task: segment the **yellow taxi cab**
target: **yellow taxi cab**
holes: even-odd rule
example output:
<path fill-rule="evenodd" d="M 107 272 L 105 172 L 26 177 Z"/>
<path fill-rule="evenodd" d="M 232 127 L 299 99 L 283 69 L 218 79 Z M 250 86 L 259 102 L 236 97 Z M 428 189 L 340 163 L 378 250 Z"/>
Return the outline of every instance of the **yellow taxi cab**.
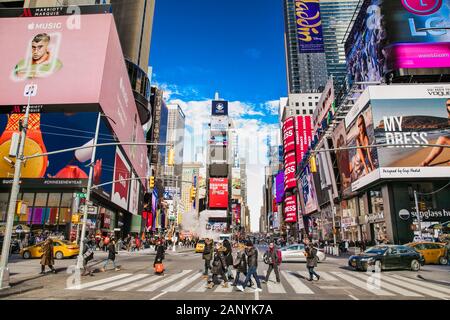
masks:
<path fill-rule="evenodd" d="M 446 248 L 444 243 L 430 242 L 421 241 L 421 242 L 408 243 L 406 245 L 411 247 L 423 255 L 426 264 L 438 264 L 447 265 L 448 262 Z"/>
<path fill-rule="evenodd" d="M 200 239 L 197 243 L 195 250 L 196 253 L 203 253 L 204 251 L 205 245 L 205 241 L 204 239 Z"/>
<path fill-rule="evenodd" d="M 79 246 L 76 244 L 68 241 L 62 240 L 53 240 L 54 252 L 54 257 L 59 260 L 65 258 L 74 257 L 79 254 Z M 24 259 L 37 258 L 41 258 L 43 254 L 42 249 L 43 242 L 38 243 L 38 244 L 21 249 L 20 254 Z"/>

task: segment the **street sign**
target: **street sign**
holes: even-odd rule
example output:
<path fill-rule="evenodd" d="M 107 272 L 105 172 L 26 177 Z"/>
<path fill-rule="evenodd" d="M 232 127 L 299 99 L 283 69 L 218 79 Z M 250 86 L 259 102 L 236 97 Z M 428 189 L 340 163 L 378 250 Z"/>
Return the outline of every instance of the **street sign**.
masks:
<path fill-rule="evenodd" d="M 24 89 L 24 95 L 25 97 L 29 97 L 36 96 L 37 94 L 37 84 L 27 84 Z"/>
<path fill-rule="evenodd" d="M 86 193 L 82 193 L 78 192 L 76 193 L 76 197 L 83 199 L 87 198 L 86 197 Z"/>
<path fill-rule="evenodd" d="M 87 209 L 87 213 L 92 215 L 96 215 L 98 211 L 98 207 L 90 205 L 89 205 Z M 80 211 L 84 213 L 85 209 L 85 205 L 80 205 Z"/>

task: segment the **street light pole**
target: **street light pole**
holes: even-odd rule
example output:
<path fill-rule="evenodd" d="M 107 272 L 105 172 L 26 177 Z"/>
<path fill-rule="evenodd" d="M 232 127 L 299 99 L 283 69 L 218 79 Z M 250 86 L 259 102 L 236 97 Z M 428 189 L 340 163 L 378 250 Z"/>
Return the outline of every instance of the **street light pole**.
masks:
<path fill-rule="evenodd" d="M 82 230 L 80 240 L 80 248 L 77 263 L 77 268 L 80 269 L 83 267 L 83 255 L 86 227 L 88 212 L 88 208 L 90 200 L 91 190 L 94 171 L 94 165 L 96 153 L 96 146 L 98 138 L 101 119 L 102 114 L 99 111 L 97 122 L 95 134 L 92 151 L 90 167 L 89 171 L 89 175 L 87 189 L 86 198 L 83 215 Z"/>
<path fill-rule="evenodd" d="M 28 122 L 30 105 L 30 101 L 32 93 L 29 90 L 28 95 L 28 101 L 22 127 L 20 143 L 18 153 L 16 158 L 14 176 L 8 209 L 6 227 L 4 238 L 0 263 L 0 290 L 9 288 L 9 272 L 8 263 L 14 218 L 16 208 L 16 204 L 20 186 L 19 185 L 23 158 L 24 146 L 25 145 Z"/>
<path fill-rule="evenodd" d="M 418 225 L 419 231 L 419 235 L 421 241 L 422 239 L 422 233 L 421 222 L 421 218 L 419 208 L 417 192 L 418 191 L 414 190 L 414 194 L 416 210 L 416 214 Z"/>

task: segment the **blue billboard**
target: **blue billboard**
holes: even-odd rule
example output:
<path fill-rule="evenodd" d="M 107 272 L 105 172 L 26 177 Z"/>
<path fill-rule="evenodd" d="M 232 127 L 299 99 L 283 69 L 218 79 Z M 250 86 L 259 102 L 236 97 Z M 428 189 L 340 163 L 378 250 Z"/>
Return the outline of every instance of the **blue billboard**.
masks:
<path fill-rule="evenodd" d="M 228 114 L 228 101 L 212 101 L 212 115 L 215 116 L 227 116 Z"/>
<path fill-rule="evenodd" d="M 300 53 L 324 53 L 324 48 L 322 26 L 319 1 L 303 0 L 295 0 L 295 17 L 296 21 L 299 50 Z"/>

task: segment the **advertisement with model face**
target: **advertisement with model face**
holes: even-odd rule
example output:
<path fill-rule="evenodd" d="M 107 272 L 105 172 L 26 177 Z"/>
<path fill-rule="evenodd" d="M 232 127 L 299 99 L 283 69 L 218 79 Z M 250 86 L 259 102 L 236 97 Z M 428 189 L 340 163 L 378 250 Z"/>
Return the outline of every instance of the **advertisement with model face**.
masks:
<path fill-rule="evenodd" d="M 348 150 L 341 150 L 336 152 L 337 165 L 339 171 L 341 186 L 341 192 L 346 194 L 346 191 L 351 189 L 350 166 L 350 159 Z M 341 121 L 334 131 L 332 136 L 333 140 L 333 144 L 337 149 L 341 148 L 345 148 L 347 145 L 347 138 L 344 121 Z"/>
<path fill-rule="evenodd" d="M 381 81 L 387 72 L 402 69 L 422 69 L 421 74 L 431 74 L 432 70 L 423 71 L 424 69 L 441 68 L 450 68 L 450 32 L 448 28 L 450 24 L 450 7 L 448 1 L 438 0 L 428 0 L 424 1 L 410 0 L 393 1 L 389 0 L 365 0 L 346 42 L 346 55 L 348 70 L 354 81 Z"/>
<path fill-rule="evenodd" d="M 25 85 L 32 82 L 37 85 L 37 95 L 31 98 L 32 112 L 71 112 L 96 112 L 103 111 L 118 140 L 122 142 L 146 142 L 139 117 L 114 21 L 112 14 L 80 15 L 80 25 L 76 29 L 64 16 L 5 18 L 0 19 L 0 41 L 6 45 L 0 66 L 0 113 L 23 113 L 28 100 L 23 94 Z M 146 146 L 124 146 L 125 153 L 140 177 L 145 177 L 147 164 L 146 158 L 147 150 Z"/>
<path fill-rule="evenodd" d="M 309 166 L 306 166 L 303 171 L 300 178 L 300 185 L 303 197 L 303 201 L 305 208 L 305 214 L 310 214 L 318 209 L 318 203 L 316 193 L 313 176 L 310 170 Z"/>
<path fill-rule="evenodd" d="M 450 143 L 450 85 L 397 85 L 393 86 L 379 86 L 369 87 L 356 103 L 354 108 L 360 108 L 357 113 L 350 111 L 345 121 L 352 123 L 347 127 L 348 132 L 352 131 L 356 120 L 363 116 L 367 124 L 367 131 L 360 131 L 358 135 L 360 141 L 369 141 L 369 144 L 391 144 L 391 147 L 380 148 L 375 152 L 375 148 L 370 148 L 371 152 L 360 153 L 350 152 L 350 155 L 357 154 L 359 161 L 352 161 L 351 164 L 360 162 L 359 176 L 352 174 L 352 190 L 355 190 L 377 179 L 404 178 L 437 178 L 450 177 L 450 149 L 442 147 Z M 370 178 L 361 179 L 369 170 L 374 172 Z M 419 146 L 419 144 L 436 144 L 442 146 L 430 147 Z M 349 142 L 352 136 L 347 133 Z M 411 146 L 400 146 L 403 144 L 411 144 Z"/>

